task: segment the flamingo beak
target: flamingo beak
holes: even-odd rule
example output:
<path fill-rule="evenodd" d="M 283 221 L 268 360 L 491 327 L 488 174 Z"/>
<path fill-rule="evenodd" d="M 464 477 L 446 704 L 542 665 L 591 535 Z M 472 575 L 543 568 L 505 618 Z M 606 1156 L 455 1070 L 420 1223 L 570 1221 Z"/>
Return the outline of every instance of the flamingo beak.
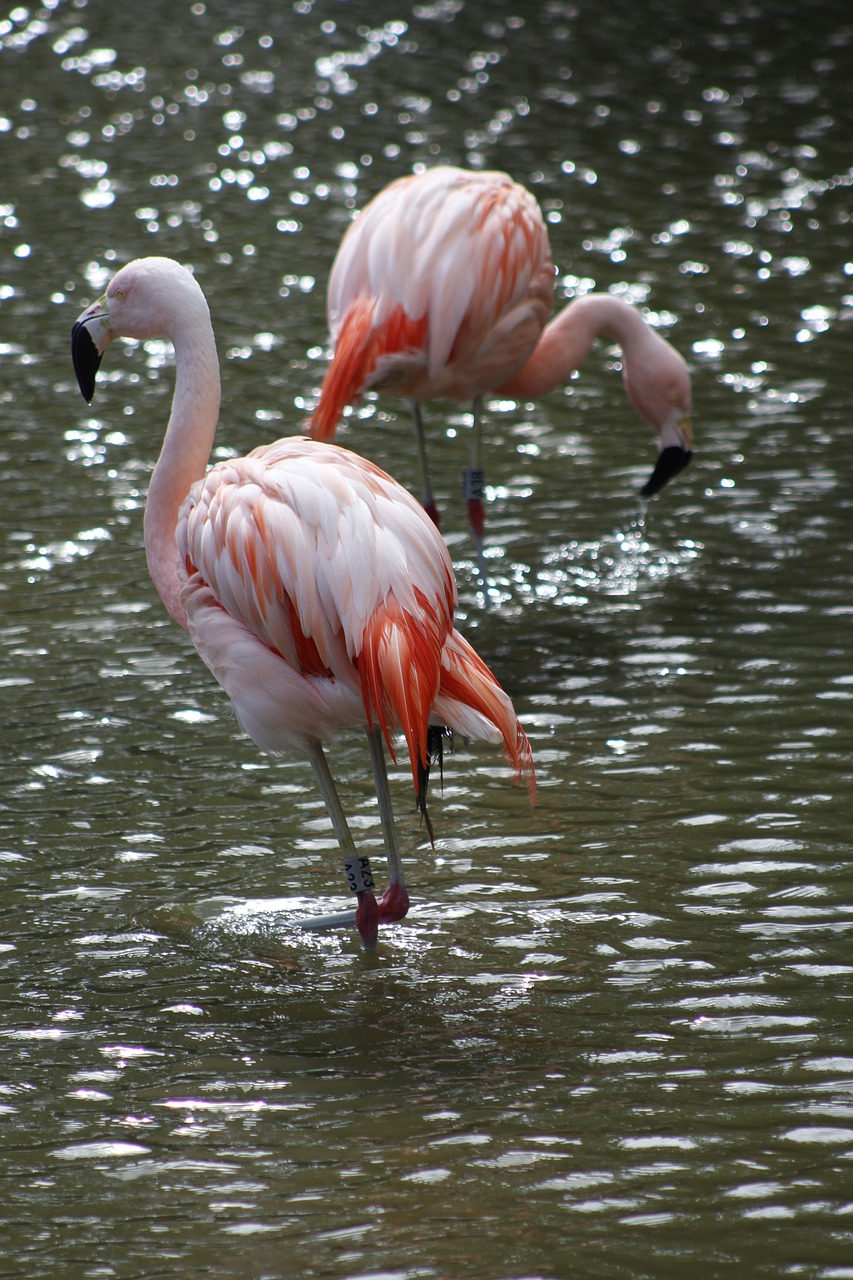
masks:
<path fill-rule="evenodd" d="M 657 493 L 676 475 L 686 468 L 693 456 L 692 443 L 692 427 L 690 418 L 685 416 L 681 418 L 674 427 L 665 428 L 661 435 L 661 448 L 653 472 L 640 491 L 642 498 L 649 498 Z"/>
<path fill-rule="evenodd" d="M 105 298 L 101 298 L 84 312 L 75 323 L 72 329 L 71 349 L 73 366 L 80 390 L 87 403 L 91 403 L 95 390 L 96 377 L 104 351 L 110 340 L 109 315 Z"/>

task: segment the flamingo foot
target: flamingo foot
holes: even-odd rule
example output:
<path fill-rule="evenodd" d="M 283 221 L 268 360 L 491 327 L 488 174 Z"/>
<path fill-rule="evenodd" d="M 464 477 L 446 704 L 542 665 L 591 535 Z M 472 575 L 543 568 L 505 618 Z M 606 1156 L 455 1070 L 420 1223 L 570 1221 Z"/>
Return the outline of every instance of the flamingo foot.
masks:
<path fill-rule="evenodd" d="M 379 905 L 372 891 L 368 889 L 357 893 L 358 904 L 355 914 L 355 924 L 361 936 L 364 948 L 368 951 L 375 951 L 377 947 L 380 914 Z"/>
<path fill-rule="evenodd" d="M 391 882 L 377 903 L 379 923 L 385 924 L 390 923 L 403 919 L 407 914 L 410 902 L 408 893 L 404 884 Z"/>

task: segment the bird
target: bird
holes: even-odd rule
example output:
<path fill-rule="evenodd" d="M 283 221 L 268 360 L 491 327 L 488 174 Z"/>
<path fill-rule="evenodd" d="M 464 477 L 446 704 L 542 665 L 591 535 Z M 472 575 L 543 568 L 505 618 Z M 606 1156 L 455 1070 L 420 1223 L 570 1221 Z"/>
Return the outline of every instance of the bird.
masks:
<path fill-rule="evenodd" d="M 621 346 L 624 384 L 630 404 L 658 436 L 659 458 L 640 494 L 648 499 L 688 464 L 692 455 L 691 380 L 684 358 L 624 300 L 610 294 L 589 294 L 572 301 L 551 320 L 555 277 L 546 225 L 535 196 L 505 173 L 439 165 L 395 180 L 372 199 L 347 228 L 334 259 L 327 288 L 327 312 L 333 351 L 308 428 L 311 437 L 331 442 L 343 411 L 367 391 L 388 391 L 411 402 L 423 483 L 423 504 L 437 523 L 439 519 L 429 472 L 421 404 L 432 397 L 473 403 L 470 464 L 463 473 L 463 492 L 481 565 L 483 556 L 484 476 L 481 461 L 481 401 L 487 391 L 515 399 L 536 399 L 565 384 L 584 361 L 597 338 L 607 336 Z"/>
<path fill-rule="evenodd" d="M 175 381 L 170 417 L 150 481 L 142 526 L 150 576 L 170 616 L 186 629 L 197 651 L 233 704 L 240 726 L 264 752 L 308 758 L 341 848 L 350 888 L 356 895 L 356 911 L 302 922 L 308 925 L 355 924 L 366 950 L 377 946 L 378 926 L 404 917 L 409 904 L 390 794 L 385 749 L 394 757 L 399 733 L 406 740 L 417 804 L 433 837 L 425 800 L 430 767 L 441 755 L 445 731 L 501 745 L 515 775 L 535 797 L 535 773 L 530 744 L 507 695 L 482 659 L 453 625 L 456 590 L 452 563 L 443 539 L 419 503 L 382 469 L 347 449 L 294 435 L 207 467 L 221 410 L 220 370 L 209 305 L 192 271 L 170 258 L 146 257 L 129 262 L 112 277 L 103 295 L 82 312 L 72 329 L 72 360 L 81 394 L 91 404 L 102 356 L 114 338 L 170 340 L 175 352 Z M 323 746 L 350 725 L 363 727 L 367 735 L 389 874 L 388 889 L 377 899 L 368 857 L 357 852 Z"/>

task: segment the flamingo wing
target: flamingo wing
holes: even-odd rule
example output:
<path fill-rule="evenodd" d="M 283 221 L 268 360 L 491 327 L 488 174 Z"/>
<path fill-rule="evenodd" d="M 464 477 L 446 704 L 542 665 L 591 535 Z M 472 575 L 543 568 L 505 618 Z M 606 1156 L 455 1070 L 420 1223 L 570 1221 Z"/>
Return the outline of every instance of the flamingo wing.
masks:
<path fill-rule="evenodd" d="M 254 639 L 260 663 L 268 672 L 271 654 L 289 691 L 282 719 L 294 714 L 293 688 L 306 689 L 306 698 L 335 697 L 348 704 L 341 723 L 378 722 L 390 744 L 398 728 L 405 734 L 414 770 L 427 762 L 428 715 L 439 688 L 442 647 L 452 628 L 455 591 L 450 554 L 421 507 L 397 483 L 372 464 L 344 450 L 295 438 L 257 449 L 244 458 L 217 464 L 194 486 L 182 510 L 177 529 L 178 553 L 186 584 L 182 595 L 194 641 L 240 711 L 245 682 L 224 649 L 224 631 L 231 627 L 245 651 Z M 310 733 L 309 712 L 299 722 Z"/>
<path fill-rule="evenodd" d="M 552 307 L 554 278 L 546 229 L 534 197 L 503 173 L 474 173 L 443 166 L 392 183 L 365 208 L 345 234 L 332 268 L 328 291 L 328 316 L 335 352 L 312 423 L 312 434 L 331 439 L 342 409 L 366 388 L 384 386 L 417 399 L 439 396 L 465 401 L 484 392 L 525 361 L 535 345 Z"/>
<path fill-rule="evenodd" d="M 503 746 L 506 757 L 514 772 L 516 783 L 525 780 L 532 803 L 535 799 L 535 774 L 531 746 L 514 710 L 511 700 L 501 687 L 488 667 L 461 634 L 454 630 L 444 647 L 439 692 L 434 705 L 434 714 L 441 722 L 452 726 L 462 734 Z"/>

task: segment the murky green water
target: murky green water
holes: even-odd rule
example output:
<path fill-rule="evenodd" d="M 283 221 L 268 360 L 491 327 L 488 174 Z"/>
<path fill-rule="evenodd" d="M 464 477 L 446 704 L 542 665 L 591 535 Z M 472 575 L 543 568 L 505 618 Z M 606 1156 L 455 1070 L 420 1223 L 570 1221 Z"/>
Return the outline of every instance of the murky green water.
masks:
<path fill-rule="evenodd" d="M 2 902 L 0 1041 L 0 1274 L 11 1277 L 446 1278 L 853 1277 L 851 522 L 853 16 L 845 3 L 735 5 L 425 3 L 55 3 L 0 17 L 0 307 Z M 652 462 L 652 441 L 625 404 L 615 351 L 600 348 L 566 393 L 533 406 L 489 406 L 489 538 L 498 604 L 482 608 L 459 493 L 465 414 L 432 405 L 434 473 L 460 581 L 461 624 L 510 690 L 536 750 L 540 796 L 533 814 L 482 746 L 457 751 L 433 807 L 437 847 L 424 845 L 403 769 L 393 774 L 415 906 L 370 964 L 347 935 L 302 936 L 293 924 L 301 912 L 344 905 L 338 857 L 307 764 L 270 762 L 240 735 L 210 676 L 155 599 L 141 552 L 141 505 L 171 400 L 171 353 L 163 344 L 115 350 L 91 412 L 72 383 L 69 325 L 118 263 L 156 251 L 194 264 L 211 302 L 225 368 L 221 447 L 239 450 L 299 429 L 325 368 L 325 275 L 352 210 L 413 164 L 438 160 L 507 169 L 533 188 L 549 216 L 563 296 L 596 284 L 645 306 L 692 363 L 697 459 L 641 516 L 634 494 Z M 367 403 L 342 438 L 414 486 L 417 477 L 406 412 L 387 400 Z M 354 734 L 332 756 L 362 840 L 381 841 L 364 745 Z"/>

